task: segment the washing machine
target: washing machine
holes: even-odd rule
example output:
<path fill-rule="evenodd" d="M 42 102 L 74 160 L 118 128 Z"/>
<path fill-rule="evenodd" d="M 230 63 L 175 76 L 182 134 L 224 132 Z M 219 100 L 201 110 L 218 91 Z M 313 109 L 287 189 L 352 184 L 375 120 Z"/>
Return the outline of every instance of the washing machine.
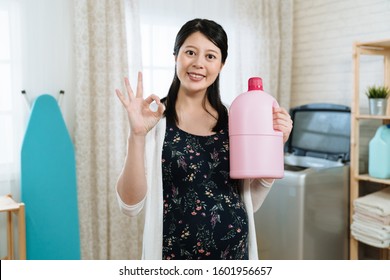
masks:
<path fill-rule="evenodd" d="M 349 172 L 350 138 L 350 107 L 334 104 L 308 104 L 291 109 L 290 112 L 294 125 L 289 141 L 285 144 L 285 154 L 284 159 L 285 167 L 284 178 L 276 180 L 262 206 L 255 214 L 255 220 L 259 258 L 266 260 L 337 260 L 348 259 L 349 245 Z"/>

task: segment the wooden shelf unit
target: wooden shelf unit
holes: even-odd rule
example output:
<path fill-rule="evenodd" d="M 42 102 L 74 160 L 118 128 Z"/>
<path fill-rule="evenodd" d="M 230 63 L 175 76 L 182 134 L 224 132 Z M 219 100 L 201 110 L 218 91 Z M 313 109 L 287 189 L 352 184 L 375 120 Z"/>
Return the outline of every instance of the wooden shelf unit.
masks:
<path fill-rule="evenodd" d="M 386 187 L 390 186 L 390 179 L 379 179 L 371 177 L 367 174 L 359 174 L 360 121 L 363 120 L 381 120 L 383 124 L 390 123 L 390 98 L 388 99 L 386 116 L 376 116 L 361 114 L 360 111 L 360 93 L 359 89 L 360 83 L 360 59 L 362 55 L 378 55 L 384 57 L 384 84 L 390 88 L 390 39 L 373 42 L 358 42 L 354 44 L 353 49 L 354 75 L 353 103 L 352 106 L 351 131 L 351 164 L 350 173 L 351 177 L 350 182 L 350 224 L 352 223 L 353 207 L 353 201 L 357 198 L 361 196 L 361 189 L 365 183 L 369 182 L 379 186 L 380 187 Z M 358 251 L 360 247 L 366 247 L 369 245 L 359 246 L 359 242 L 350 235 L 350 259 L 357 260 L 362 253 Z M 389 259 L 390 255 L 390 248 L 385 249 L 379 249 L 378 259 Z"/>
<path fill-rule="evenodd" d="M 15 259 L 14 239 L 13 220 L 12 214 L 17 215 L 18 221 L 18 235 L 19 255 L 19 259 L 24 260 L 26 259 L 26 247 L 25 224 L 25 207 L 24 203 L 18 203 L 14 201 L 11 195 L 7 195 L 5 196 L 0 196 L 0 212 L 3 212 L 7 214 L 7 256 L 1 259 L 4 260 L 11 260 Z"/>

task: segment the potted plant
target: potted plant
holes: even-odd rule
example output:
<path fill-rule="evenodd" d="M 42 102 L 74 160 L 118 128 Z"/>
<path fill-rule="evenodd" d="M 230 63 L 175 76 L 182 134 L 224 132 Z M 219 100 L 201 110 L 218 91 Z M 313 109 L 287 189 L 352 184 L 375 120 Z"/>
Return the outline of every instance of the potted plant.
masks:
<path fill-rule="evenodd" d="M 375 86 L 369 86 L 367 89 L 366 94 L 369 99 L 369 111 L 371 115 L 386 115 L 387 101 L 387 99 L 390 95 L 390 89 L 386 86 L 377 86 L 373 85 Z"/>

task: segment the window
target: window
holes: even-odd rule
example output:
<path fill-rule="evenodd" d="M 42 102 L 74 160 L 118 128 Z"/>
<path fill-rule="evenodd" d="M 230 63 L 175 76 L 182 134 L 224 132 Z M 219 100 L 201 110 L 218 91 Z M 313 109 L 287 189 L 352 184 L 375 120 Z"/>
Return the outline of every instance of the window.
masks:
<path fill-rule="evenodd" d="M 23 127 L 21 121 L 23 117 L 23 107 L 19 84 L 20 78 L 20 45 L 18 15 L 18 5 L 17 1 L 0 1 L 0 95 L 0 194 L 9 193 L 12 187 L 18 179 L 18 175 L 20 147 L 20 141 Z"/>
<path fill-rule="evenodd" d="M 167 95 L 171 83 L 174 75 L 174 65 L 173 46 L 177 30 L 177 26 L 155 25 L 152 23 L 144 23 L 141 23 L 142 51 L 143 73 L 145 97 L 152 93 L 157 95 L 161 98 Z"/>
<path fill-rule="evenodd" d="M 142 47 L 142 60 L 144 87 L 144 95 L 145 97 L 153 93 L 161 97 L 166 96 L 173 78 L 175 65 L 173 51 L 176 34 L 184 23 L 189 20 L 195 18 L 210 18 L 223 25 L 229 37 L 229 53 L 227 63 L 222 70 L 220 81 L 221 98 L 224 103 L 229 105 L 238 94 L 244 91 L 239 85 L 238 74 L 239 69 L 236 65 L 236 53 L 235 26 L 232 20 L 234 13 L 234 6 L 232 1 L 220 1 L 194 0 L 182 1 L 176 0 L 164 1 L 144 0 L 140 2 L 140 19 Z M 216 10 L 220 11 L 216 16 L 215 12 Z M 136 84 L 132 81 L 133 88 Z M 131 75 L 130 78 L 135 79 Z"/>

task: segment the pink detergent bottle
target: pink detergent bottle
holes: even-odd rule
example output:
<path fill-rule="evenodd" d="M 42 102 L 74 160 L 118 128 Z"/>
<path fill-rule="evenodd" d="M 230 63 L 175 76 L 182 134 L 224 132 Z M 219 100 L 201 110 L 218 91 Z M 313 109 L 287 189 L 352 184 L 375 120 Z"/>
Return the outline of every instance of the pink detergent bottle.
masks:
<path fill-rule="evenodd" d="M 277 101 L 270 95 L 263 91 L 262 79 L 258 77 L 251 77 L 248 82 L 248 92 L 242 93 L 232 102 L 229 113 L 229 130 L 230 152 L 230 177 L 235 179 L 250 178 L 282 178 L 284 174 L 284 163 L 283 136 L 282 132 L 273 129 L 273 107 L 279 107 Z"/>

